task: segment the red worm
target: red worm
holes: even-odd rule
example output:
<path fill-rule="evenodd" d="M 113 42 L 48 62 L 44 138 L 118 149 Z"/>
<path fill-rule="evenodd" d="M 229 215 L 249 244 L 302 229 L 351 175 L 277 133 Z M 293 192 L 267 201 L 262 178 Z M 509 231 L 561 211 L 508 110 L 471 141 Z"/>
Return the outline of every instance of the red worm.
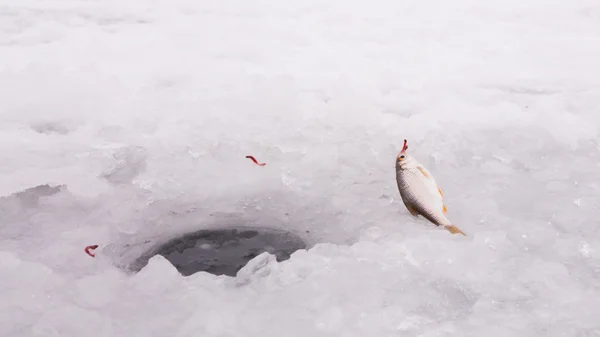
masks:
<path fill-rule="evenodd" d="M 250 156 L 247 156 L 245 157 L 251 159 L 254 163 L 260 166 L 264 166 L 267 164 L 265 163 L 258 163 L 258 162 L 254 157 L 249 155 Z"/>
<path fill-rule="evenodd" d="M 91 253 L 90 250 L 94 250 L 99 247 L 97 246 L 99 245 L 90 245 L 92 246 L 87 246 L 85 249 L 85 253 L 92 257 L 95 257 L 95 254 Z"/>

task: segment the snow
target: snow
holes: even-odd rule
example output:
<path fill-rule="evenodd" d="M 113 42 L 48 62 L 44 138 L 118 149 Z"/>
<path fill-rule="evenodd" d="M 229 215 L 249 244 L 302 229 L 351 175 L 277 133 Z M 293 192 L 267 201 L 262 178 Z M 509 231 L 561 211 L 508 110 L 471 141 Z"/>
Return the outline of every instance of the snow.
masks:
<path fill-rule="evenodd" d="M 303 336 L 600 336 L 600 207 L 600 5 L 593 0 L 407 1 L 167 1 L 0 0 L 0 197 L 0 336 Z M 310 246 L 280 264 L 267 254 L 256 257 L 235 278 L 199 273 L 183 278 L 166 259 L 157 256 L 138 274 L 125 273 L 117 264 L 142 252 L 146 241 L 198 229 L 228 226 L 232 223 L 289 230 L 305 237 Z M 469 236 L 458 237 L 410 216 L 400 200 L 395 182 L 394 159 L 405 137 L 413 154 L 430 169 L 443 189 L 451 220 Z M 83 247 L 98 243 L 95 259 L 84 254 Z M 267 166 L 257 166 L 244 156 L 253 155 Z"/>

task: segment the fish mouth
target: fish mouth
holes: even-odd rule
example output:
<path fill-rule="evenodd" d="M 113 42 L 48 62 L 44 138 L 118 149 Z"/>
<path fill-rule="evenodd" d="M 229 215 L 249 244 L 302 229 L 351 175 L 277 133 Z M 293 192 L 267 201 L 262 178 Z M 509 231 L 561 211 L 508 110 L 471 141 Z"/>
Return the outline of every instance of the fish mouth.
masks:
<path fill-rule="evenodd" d="M 403 146 L 401 150 L 398 154 L 396 158 L 397 161 L 404 161 L 406 157 L 406 151 L 408 147 L 407 145 L 407 141 L 405 138 L 404 141 Z"/>

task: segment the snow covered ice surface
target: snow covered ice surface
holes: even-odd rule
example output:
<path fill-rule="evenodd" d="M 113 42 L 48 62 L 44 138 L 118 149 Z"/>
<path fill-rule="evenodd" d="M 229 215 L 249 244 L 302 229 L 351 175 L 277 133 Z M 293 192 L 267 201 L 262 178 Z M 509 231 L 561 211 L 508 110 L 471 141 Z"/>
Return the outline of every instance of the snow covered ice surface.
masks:
<path fill-rule="evenodd" d="M 249 336 L 566 336 L 581 337 L 600 336 L 600 138 L 600 5 L 597 0 L 415 1 L 200 1 L 184 0 L 124 1 L 21 1 L 0 0 L 0 197 L 0 336 Z M 235 278 L 201 273 L 184 278 L 163 257 L 156 257 L 137 274 L 118 268 L 118 258 L 141 252 L 124 248 L 198 229 L 226 226 L 234 223 L 288 230 L 305 236 L 311 247 L 278 264 L 268 253 L 255 257 Z M 450 217 L 468 236 L 452 235 L 410 215 L 401 203 L 395 182 L 394 159 L 405 137 L 411 152 L 432 171 L 445 193 Z M 83 254 L 83 247 L 98 243 L 96 259 Z M 267 163 L 263 168 L 253 164 L 246 155 Z"/>

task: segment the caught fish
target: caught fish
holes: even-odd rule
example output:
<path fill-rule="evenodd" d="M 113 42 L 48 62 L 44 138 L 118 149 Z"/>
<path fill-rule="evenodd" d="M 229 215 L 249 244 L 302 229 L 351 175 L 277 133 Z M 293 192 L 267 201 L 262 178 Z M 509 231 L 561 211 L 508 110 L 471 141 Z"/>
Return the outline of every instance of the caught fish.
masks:
<path fill-rule="evenodd" d="M 407 153 L 407 140 L 404 140 L 403 148 L 396 158 L 396 178 L 399 191 L 404 204 L 413 217 L 421 216 L 437 226 L 441 226 L 453 234 L 467 235 L 452 224 L 450 220 L 446 217 L 447 209 L 444 203 L 444 197 L 442 191 L 429 171 L 412 156 Z"/>

